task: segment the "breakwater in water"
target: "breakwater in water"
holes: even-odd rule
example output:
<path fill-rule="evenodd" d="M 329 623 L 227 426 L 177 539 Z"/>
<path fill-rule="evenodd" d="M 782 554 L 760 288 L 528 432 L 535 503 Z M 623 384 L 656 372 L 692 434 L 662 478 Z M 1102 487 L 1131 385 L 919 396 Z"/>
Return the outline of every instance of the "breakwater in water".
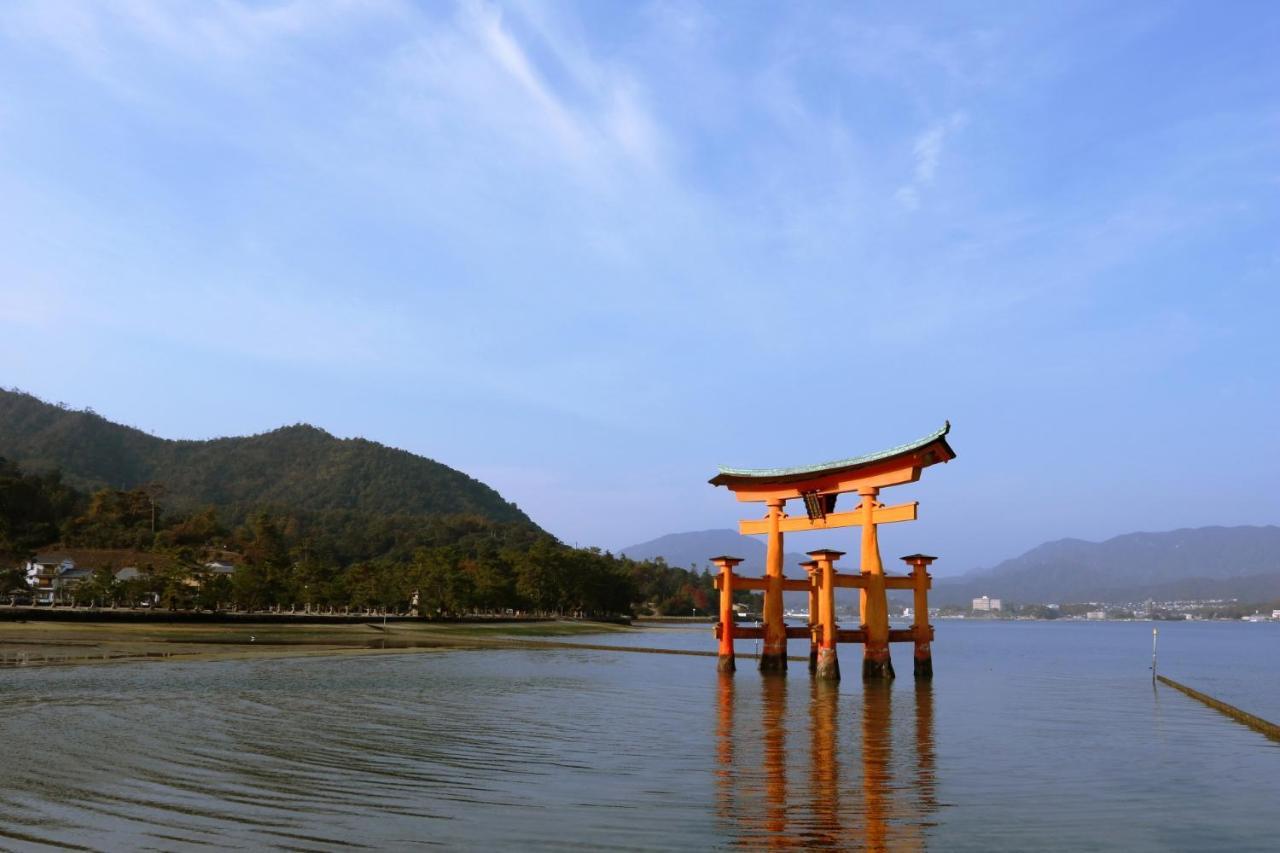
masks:
<path fill-rule="evenodd" d="M 1177 690 L 1218 711 L 1228 717 L 1250 728 L 1275 740 L 1280 741 L 1280 726 L 1249 713 L 1162 675 L 1157 675 L 1156 678 L 1159 682 Z"/>

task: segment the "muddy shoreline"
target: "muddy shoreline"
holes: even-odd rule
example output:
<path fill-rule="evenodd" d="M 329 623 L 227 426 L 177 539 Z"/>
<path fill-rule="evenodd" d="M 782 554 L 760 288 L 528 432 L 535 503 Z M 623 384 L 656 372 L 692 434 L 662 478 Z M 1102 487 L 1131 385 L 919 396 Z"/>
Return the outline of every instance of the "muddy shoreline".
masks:
<path fill-rule="evenodd" d="M 64 621 L 0 621 L 0 669 L 155 661 L 191 661 L 327 655 L 410 653 L 457 649 L 513 648 L 608 648 L 585 643 L 568 643 L 554 638 L 635 630 L 611 624 L 545 620 L 496 623 L 433 623 L 415 619 L 382 623 L 380 617 L 356 623 L 348 622 L 333 624 L 265 622 L 180 623 L 157 620 L 149 623 Z"/>
<path fill-rule="evenodd" d="M 589 624 L 632 624 L 628 617 L 598 618 L 587 620 L 560 619 L 554 616 L 477 614 L 457 617 L 435 617 L 427 619 L 414 615 L 381 614 L 377 612 L 351 613 L 328 613 L 297 611 L 265 612 L 211 611 L 134 608 L 59 607 L 18 605 L 0 605 L 0 623 L 12 621 L 25 622 L 145 623 L 256 625 L 261 624 L 320 625 L 364 624 L 374 622 L 418 623 L 436 625 L 519 625 L 585 621 Z"/>

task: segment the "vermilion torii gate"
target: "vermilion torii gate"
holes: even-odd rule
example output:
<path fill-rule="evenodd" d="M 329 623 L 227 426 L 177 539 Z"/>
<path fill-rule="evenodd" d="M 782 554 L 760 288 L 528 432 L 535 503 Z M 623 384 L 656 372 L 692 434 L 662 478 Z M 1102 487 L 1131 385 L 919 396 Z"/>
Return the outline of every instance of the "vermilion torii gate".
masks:
<path fill-rule="evenodd" d="M 934 633 L 928 622 L 927 591 L 932 583 L 927 568 L 936 558 L 920 554 L 901 558 L 913 568 L 908 576 L 885 576 L 876 532 L 879 524 L 916 520 L 917 502 L 888 506 L 877 501 L 880 489 L 917 481 L 924 468 L 956 457 L 946 440 L 949 422 L 939 431 L 914 442 L 869 455 L 807 467 L 776 469 L 722 469 L 709 483 L 728 487 L 742 502 L 763 502 L 767 509 L 765 518 L 740 521 L 740 534 L 768 534 L 765 578 L 744 578 L 733 572 L 742 559 L 725 556 L 712 558 L 721 571 L 716 583 L 721 593 L 720 621 L 715 628 L 720 641 L 719 670 L 734 671 L 734 638 L 762 638 L 761 672 L 786 672 L 788 636 L 811 638 L 810 668 L 820 677 L 839 679 L 838 642 L 864 643 L 863 679 L 893 679 L 889 642 L 914 642 L 916 677 L 932 677 L 930 644 Z M 803 564 L 809 575 L 807 581 L 783 578 L 783 533 L 861 526 L 860 572 L 842 575 L 834 566 L 844 552 L 823 550 L 808 553 L 812 560 Z M 731 595 L 739 588 L 764 591 L 763 628 L 735 627 Z M 906 630 L 889 630 L 887 589 L 913 589 L 915 624 Z M 835 621 L 835 589 L 839 587 L 859 589 L 861 624 L 857 630 L 840 630 Z M 810 603 L 809 627 L 787 628 L 784 621 L 783 591 L 808 591 Z M 858 493 L 861 503 L 852 511 L 834 512 L 839 494 Z M 793 517 L 784 512 L 787 501 L 801 499 L 806 515 Z"/>

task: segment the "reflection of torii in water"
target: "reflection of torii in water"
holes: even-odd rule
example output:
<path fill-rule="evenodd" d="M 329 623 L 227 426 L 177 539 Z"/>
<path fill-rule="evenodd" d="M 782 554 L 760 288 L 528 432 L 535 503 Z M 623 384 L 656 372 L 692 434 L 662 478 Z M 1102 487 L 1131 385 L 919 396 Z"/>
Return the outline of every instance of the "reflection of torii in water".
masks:
<path fill-rule="evenodd" d="M 809 785 L 788 785 L 787 686 L 784 679 L 766 679 L 762 684 L 763 714 L 751 714 L 747 724 L 760 720 L 759 738 L 753 730 L 736 739 L 735 679 L 721 675 L 717 697 L 716 756 L 717 814 L 739 834 L 738 842 L 752 846 L 807 848 L 925 849 L 924 832 L 936 807 L 932 686 L 926 681 L 916 683 L 914 701 L 914 755 L 901 751 L 895 761 L 893 746 L 905 740 L 893 737 L 892 692 L 888 685 L 870 685 L 863 691 L 859 738 L 851 741 L 845 751 L 859 750 L 862 797 L 856 796 L 857 787 L 841 780 L 839 697 L 837 686 L 819 679 L 809 687 Z M 763 794 L 762 802 L 750 794 Z M 760 754 L 749 751 L 758 745 Z"/>
<path fill-rule="evenodd" d="M 920 554 L 902 558 L 913 568 L 909 576 L 885 576 L 876 532 L 879 524 L 916 520 L 916 502 L 887 507 L 877 500 L 881 488 L 917 481 L 925 467 L 956 458 L 946 439 L 950 423 L 920 440 L 873 454 L 808 467 L 765 469 L 722 469 L 709 483 L 728 487 L 741 502 L 763 502 L 767 510 L 764 518 L 740 521 L 740 534 L 767 534 L 766 576 L 757 580 L 738 576 L 733 570 L 743 560 L 727 556 L 712 558 L 721 570 L 716 582 L 721 592 L 720 621 L 715 629 L 720 640 L 720 671 L 735 670 L 733 638 L 763 638 L 760 670 L 782 672 L 787 668 L 787 637 L 810 637 L 815 673 L 820 677 L 838 679 L 837 642 L 864 642 L 863 678 L 871 681 L 894 678 L 888 643 L 898 641 L 915 643 L 915 675 L 925 678 L 932 677 L 931 644 L 933 632 L 928 622 L 927 592 L 931 581 L 927 568 L 935 558 Z M 835 563 L 844 552 L 826 550 L 810 552 L 809 580 L 790 580 L 783 577 L 783 533 L 834 528 L 861 526 L 860 570 L 857 575 L 837 573 Z M 732 596 L 737 588 L 764 592 L 763 629 L 739 628 L 733 622 Z M 841 631 L 835 623 L 834 591 L 838 586 L 860 590 L 861 626 L 857 631 Z M 888 625 L 887 589 L 913 589 L 915 624 L 908 630 L 892 631 Z M 810 591 L 810 627 L 788 629 L 784 622 L 783 591 Z M 834 512 L 839 494 L 858 493 L 861 503 L 852 511 Z M 784 509 L 789 500 L 803 500 L 806 516 L 788 516 Z"/>

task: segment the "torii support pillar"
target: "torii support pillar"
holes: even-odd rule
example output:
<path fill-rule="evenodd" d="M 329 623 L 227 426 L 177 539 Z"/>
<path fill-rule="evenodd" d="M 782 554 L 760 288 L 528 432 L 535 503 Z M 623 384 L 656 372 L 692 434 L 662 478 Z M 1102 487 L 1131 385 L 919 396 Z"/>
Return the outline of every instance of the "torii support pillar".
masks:
<path fill-rule="evenodd" d="M 859 508 L 863 516 L 861 528 L 861 570 L 865 585 L 861 591 L 861 615 L 866 638 L 864 648 L 863 681 L 889 681 L 895 677 L 889 650 L 889 628 L 886 583 L 878 545 L 877 525 L 874 516 L 877 505 L 878 487 L 865 487 L 858 490 L 863 502 Z"/>
<path fill-rule="evenodd" d="M 766 673 L 785 673 L 787 669 L 787 642 L 783 600 L 783 535 L 781 529 L 784 500 L 773 498 L 766 502 L 768 513 L 767 520 L 766 587 L 764 591 L 763 620 L 763 646 L 759 662 L 759 671 Z"/>
<path fill-rule="evenodd" d="M 819 644 L 815 674 L 818 679 L 837 681 L 841 678 L 837 652 L 838 638 L 838 629 L 835 618 L 835 593 L 836 583 L 834 562 L 843 556 L 843 552 L 828 550 L 819 550 L 808 553 L 818 564 L 817 578 L 818 582 L 818 628 Z"/>
<path fill-rule="evenodd" d="M 912 567 L 911 576 L 913 583 L 913 608 L 915 619 L 912 629 L 914 640 L 914 674 L 916 679 L 929 680 L 933 675 L 931 655 L 931 644 L 933 629 L 929 623 L 928 602 L 928 591 L 931 586 L 931 576 L 927 569 L 937 558 L 927 555 L 915 554 L 900 558 Z"/>
<path fill-rule="evenodd" d="M 719 621 L 717 628 L 719 640 L 718 671 L 722 673 L 733 673 L 736 669 L 734 642 L 733 582 L 734 578 L 733 568 L 743 561 L 739 558 L 723 556 L 711 559 L 720 569 L 719 581 L 720 595 Z"/>
<path fill-rule="evenodd" d="M 820 579 L 819 565 L 815 559 L 799 564 L 805 569 L 809 583 L 808 596 L 809 600 L 808 619 L 808 626 L 810 638 L 809 671 L 812 674 L 816 673 L 819 653 L 820 621 L 819 585 Z"/>

